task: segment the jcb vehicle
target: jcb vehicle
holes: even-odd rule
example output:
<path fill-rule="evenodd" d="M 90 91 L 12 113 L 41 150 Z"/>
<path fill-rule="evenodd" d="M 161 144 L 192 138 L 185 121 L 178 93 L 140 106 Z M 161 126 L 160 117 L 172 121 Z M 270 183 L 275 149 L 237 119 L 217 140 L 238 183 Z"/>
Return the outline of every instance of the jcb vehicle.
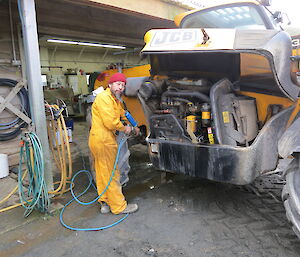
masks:
<path fill-rule="evenodd" d="M 279 12 L 272 14 L 262 3 L 255 1 L 241 1 L 237 3 L 220 5 L 186 13 L 176 17 L 175 22 L 180 28 L 176 29 L 150 30 L 145 35 L 145 46 L 141 52 L 143 56 L 148 56 L 150 61 L 150 78 L 142 84 L 137 93 L 145 114 L 148 132 L 147 141 L 151 161 L 157 169 L 185 174 L 238 185 L 244 185 L 253 182 L 256 177 L 276 169 L 280 160 L 285 159 L 287 164 L 285 168 L 286 184 L 283 189 L 282 196 L 288 219 L 292 222 L 295 233 L 300 237 L 300 117 L 299 87 L 297 77 L 299 70 L 299 56 L 292 56 L 292 47 L 297 48 L 297 40 L 292 43 L 290 35 L 280 28 L 281 17 Z"/>
<path fill-rule="evenodd" d="M 289 159 L 289 164 L 285 167 L 286 181 L 282 195 L 288 218 L 293 224 L 294 231 L 300 238 L 300 122 L 299 111 L 300 107 L 299 94 L 300 89 L 297 78 L 299 70 L 299 56 L 292 57 L 292 38 L 284 31 L 280 29 L 280 13 L 273 14 L 259 2 L 251 1 L 242 1 L 238 3 L 221 5 L 187 13 L 176 17 L 175 22 L 180 29 L 150 30 L 145 36 L 146 44 L 141 54 L 149 56 L 151 67 L 151 79 L 143 84 L 139 90 L 139 95 L 148 123 L 149 133 L 147 139 L 151 161 L 156 168 L 238 185 L 249 184 L 258 176 L 276 169 L 280 159 Z M 297 47 L 297 36 L 293 46 Z"/>

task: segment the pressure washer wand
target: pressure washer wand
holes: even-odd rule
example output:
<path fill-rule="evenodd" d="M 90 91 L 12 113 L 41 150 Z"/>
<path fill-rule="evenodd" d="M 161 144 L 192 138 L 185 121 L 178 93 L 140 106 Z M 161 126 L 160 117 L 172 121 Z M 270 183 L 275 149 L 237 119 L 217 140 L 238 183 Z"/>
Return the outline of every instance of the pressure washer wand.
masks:
<path fill-rule="evenodd" d="M 138 123 L 137 123 L 129 112 L 129 111 L 126 110 L 125 112 L 125 116 L 129 122 L 132 126 L 133 127 L 137 127 L 138 125 Z"/>
<path fill-rule="evenodd" d="M 125 111 L 125 116 L 130 124 L 133 128 L 136 127 L 138 127 L 138 124 L 128 110 L 126 104 L 123 100 L 122 97 L 120 100 L 122 103 L 124 107 Z"/>

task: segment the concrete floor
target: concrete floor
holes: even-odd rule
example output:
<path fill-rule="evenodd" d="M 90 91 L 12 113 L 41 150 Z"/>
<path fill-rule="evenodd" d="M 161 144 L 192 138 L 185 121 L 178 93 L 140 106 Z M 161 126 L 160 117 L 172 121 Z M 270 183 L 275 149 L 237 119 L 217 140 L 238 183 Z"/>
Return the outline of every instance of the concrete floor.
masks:
<path fill-rule="evenodd" d="M 280 199 L 281 185 L 271 183 L 275 177 L 264 178 L 258 180 L 250 186 L 242 187 L 212 182 L 205 180 L 163 173 L 154 169 L 149 162 L 146 147 L 142 145 L 137 145 L 131 148 L 131 166 L 130 181 L 124 190 L 127 200 L 139 204 L 139 211 L 131 215 L 120 224 L 107 230 L 95 232 L 74 232 L 62 227 L 59 221 L 59 211 L 55 212 L 50 215 L 42 215 L 34 212 L 28 219 L 22 218 L 23 210 L 19 208 L 0 215 L 0 256 L 31 256 L 35 257 L 70 256 L 130 256 L 161 256 L 229 257 L 233 256 L 244 257 L 295 257 L 300 255 L 300 241 L 294 234 L 286 219 L 283 205 Z M 75 203 L 66 209 L 64 216 L 65 220 L 70 225 L 81 227 L 97 227 L 109 224 L 122 216 L 109 214 L 100 214 L 97 203 L 86 208 Z M 81 151 L 87 164 L 87 131 L 84 122 L 75 122 L 74 138 L 81 150 L 73 152 L 75 171 L 82 168 Z M 95 197 L 95 192 L 91 191 L 83 198 L 87 200 Z M 66 194 L 58 203 L 64 203 L 71 197 Z M 82 176 L 79 180 L 82 187 L 87 181 Z"/>

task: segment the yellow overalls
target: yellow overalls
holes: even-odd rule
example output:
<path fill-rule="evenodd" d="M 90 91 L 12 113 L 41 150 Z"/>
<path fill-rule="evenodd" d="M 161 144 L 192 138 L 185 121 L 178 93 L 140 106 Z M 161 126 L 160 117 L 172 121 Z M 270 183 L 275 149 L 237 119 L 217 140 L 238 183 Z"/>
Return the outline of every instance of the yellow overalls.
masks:
<path fill-rule="evenodd" d="M 89 147 L 93 155 L 95 163 L 96 179 L 97 190 L 99 195 L 104 190 L 108 183 L 113 169 L 118 147 L 115 134 L 116 130 L 120 131 L 124 131 L 125 128 L 120 119 L 124 119 L 124 110 L 121 105 L 121 104 L 112 94 L 109 87 L 103 93 L 98 94 L 92 106 L 92 124 L 89 139 Z M 106 202 L 110 207 L 112 213 L 117 214 L 122 212 L 126 208 L 127 204 L 125 200 L 119 180 L 120 180 L 120 174 L 118 169 L 116 169 L 115 174 L 112 181 L 106 192 L 100 197 L 99 202 L 102 201 Z"/>

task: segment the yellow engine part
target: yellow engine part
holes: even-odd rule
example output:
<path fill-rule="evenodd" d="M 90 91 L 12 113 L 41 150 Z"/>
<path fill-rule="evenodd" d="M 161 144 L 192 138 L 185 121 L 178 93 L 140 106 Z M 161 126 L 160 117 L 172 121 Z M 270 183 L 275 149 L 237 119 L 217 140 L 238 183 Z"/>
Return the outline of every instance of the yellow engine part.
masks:
<path fill-rule="evenodd" d="M 190 115 L 186 117 L 187 125 L 187 130 L 189 131 L 193 131 L 191 132 L 195 133 L 197 129 L 196 122 L 197 124 L 196 116 L 192 115 Z"/>

